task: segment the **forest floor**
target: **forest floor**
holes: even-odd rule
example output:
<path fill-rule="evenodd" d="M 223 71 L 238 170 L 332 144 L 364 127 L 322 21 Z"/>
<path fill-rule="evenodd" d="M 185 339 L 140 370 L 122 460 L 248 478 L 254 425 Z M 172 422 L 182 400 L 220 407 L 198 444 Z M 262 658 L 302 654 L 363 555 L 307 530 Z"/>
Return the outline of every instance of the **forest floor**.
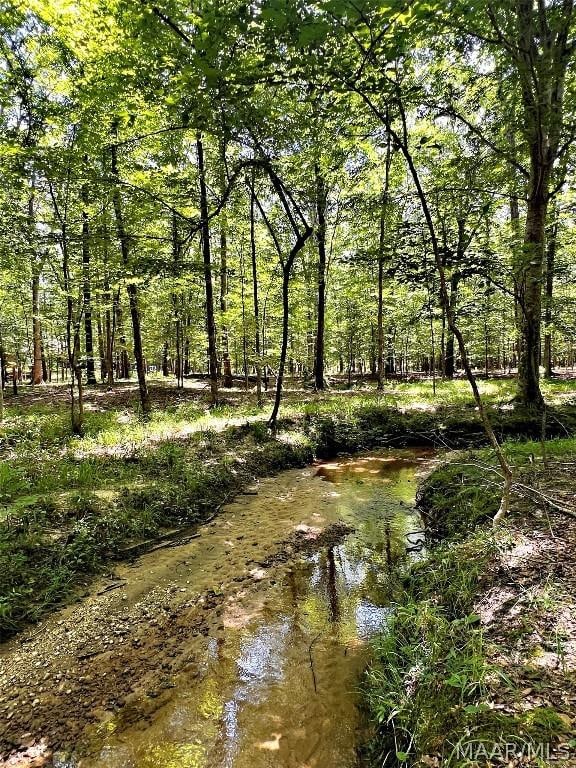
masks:
<path fill-rule="evenodd" d="M 0 754 L 18 750 L 10 765 L 33 765 L 37 741 L 28 734 L 42 721 L 52 746 L 59 745 L 58 733 L 74 733 L 75 724 L 67 721 L 67 702 L 72 697 L 86 714 L 122 704 L 132 685 L 135 666 L 140 665 L 153 699 L 160 697 L 168 674 L 162 664 L 178 664 L 178 639 L 192 623 L 202 634 L 211 609 L 219 607 L 222 597 L 210 589 L 192 606 L 185 593 L 155 593 L 151 604 L 127 597 L 114 562 L 127 560 L 160 545 L 158 552 L 171 551 L 170 542 L 193 542 L 195 526 L 210 519 L 224 503 L 250 488 L 256 478 L 310 463 L 314 456 L 327 456 L 385 445 L 481 446 L 483 439 L 465 381 L 439 383 L 435 395 L 427 381 L 389 385 L 382 394 L 368 386 L 319 394 L 288 385 L 277 436 L 265 428 L 269 407 L 258 409 L 253 393 L 232 389 L 218 408 L 208 411 L 203 382 L 193 383 L 182 392 L 155 382 L 151 387 L 154 413 L 148 424 L 138 419 L 136 384 L 120 383 L 110 392 L 104 386 L 86 390 L 86 431 L 82 438 L 70 436 L 66 387 L 56 386 L 24 390 L 16 397 L 6 396 L 6 417 L 0 431 L 0 640 L 20 632 L 8 647 L 15 666 L 3 665 L 0 698 Z M 486 469 L 466 479 L 459 468 L 435 498 L 445 498 L 469 528 L 459 530 L 464 561 L 480 563 L 473 578 L 461 568 L 470 599 L 455 619 L 468 631 L 477 627 L 465 617 L 494 608 L 485 629 L 490 655 L 475 651 L 470 664 L 497 670 L 513 666 L 516 677 L 509 700 L 474 699 L 471 671 L 457 670 L 449 688 L 469 717 L 491 711 L 509 713 L 515 696 L 523 703 L 537 699 L 547 703 L 531 707 L 538 728 L 555 728 L 555 738 L 573 715 L 573 659 L 576 637 L 570 618 L 576 555 L 573 523 L 539 503 L 518 499 L 502 542 L 495 547 L 489 536 L 472 532 L 494 502 L 498 485 L 485 484 Z M 537 444 L 509 445 L 530 486 L 564 488 L 564 501 L 574 507 L 574 444 L 568 439 L 551 441 L 545 472 L 540 469 Z M 538 433 L 541 428 L 510 408 L 514 382 L 505 380 L 480 383 L 501 438 Z M 560 380 L 546 385 L 550 432 L 555 436 L 575 433 L 575 381 Z M 78 629 L 71 633 L 66 617 L 49 619 L 49 637 L 21 630 L 67 601 L 82 605 L 96 595 L 96 608 L 80 620 L 75 604 L 68 608 Z M 429 579 L 440 595 L 453 593 L 437 580 L 454 581 L 456 546 Z M 539 645 L 550 665 L 530 683 L 517 671 Z M 424 738 L 423 764 L 435 765 L 443 754 Z M 68 685 L 63 663 L 73 665 L 75 686 Z M 280 550 L 300 544 L 288 538 L 277 543 Z M 501 675 L 496 671 L 496 690 L 506 691 Z M 454 505 L 451 492 L 469 488 Z M 486 671 L 482 689 L 484 697 L 491 679 Z M 166 648 L 165 636 L 174 637 L 174 649 Z M 532 624 L 523 630 L 529 604 Z M 444 628 L 444 644 L 454 630 Z M 41 749 L 36 765 L 47 760 Z M 505 632 L 499 646 L 496 629 Z M 58 650 L 65 645 L 68 654 L 64 659 Z M 455 703 L 450 697 L 448 711 L 453 714 Z M 547 674 L 551 682 L 538 689 Z"/>

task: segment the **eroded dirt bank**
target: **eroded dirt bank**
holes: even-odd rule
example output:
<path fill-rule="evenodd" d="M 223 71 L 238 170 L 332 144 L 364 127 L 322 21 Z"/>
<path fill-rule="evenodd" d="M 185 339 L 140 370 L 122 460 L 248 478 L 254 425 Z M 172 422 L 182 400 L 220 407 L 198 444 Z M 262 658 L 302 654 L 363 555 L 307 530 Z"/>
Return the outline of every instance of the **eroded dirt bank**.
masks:
<path fill-rule="evenodd" d="M 416 474 L 429 455 L 398 451 L 288 472 L 262 482 L 226 508 L 188 543 L 151 552 L 131 565 L 121 565 L 84 600 L 56 614 L 5 646 L 0 657 L 0 740 L 5 765 L 168 766 L 265 765 L 272 755 L 276 765 L 328 765 L 335 752 L 318 755 L 317 730 L 337 703 L 317 694 L 323 686 L 326 697 L 341 689 L 340 711 L 350 730 L 332 744 L 345 755 L 342 766 L 354 761 L 354 684 L 363 638 L 384 621 L 386 599 L 379 574 L 406 548 L 405 534 L 417 526 L 411 510 Z M 314 693 L 317 702 L 310 734 L 304 721 L 289 734 L 284 729 L 300 696 L 303 702 Z M 283 678 L 294 688 L 291 702 L 289 687 L 281 687 Z M 203 706 L 190 709 L 191 696 Z"/>

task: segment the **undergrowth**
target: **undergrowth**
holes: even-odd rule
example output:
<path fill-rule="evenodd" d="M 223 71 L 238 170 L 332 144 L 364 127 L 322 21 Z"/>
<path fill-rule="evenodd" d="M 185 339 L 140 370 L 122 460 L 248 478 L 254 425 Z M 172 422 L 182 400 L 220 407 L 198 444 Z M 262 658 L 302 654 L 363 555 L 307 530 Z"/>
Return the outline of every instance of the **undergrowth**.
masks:
<path fill-rule="evenodd" d="M 439 766 L 461 768 L 491 765 L 489 757 L 495 745 L 517 745 L 525 753 L 538 755 L 539 746 L 565 738 L 568 731 L 566 720 L 548 706 L 537 706 L 513 713 L 494 706 L 494 691 L 505 688 L 516 700 L 522 695 L 503 668 L 487 660 L 499 657 L 485 636 L 476 607 L 499 577 L 499 547 L 508 546 L 506 534 L 496 538 L 486 523 L 499 506 L 499 483 L 494 481 L 495 462 L 488 449 L 459 455 L 436 469 L 420 487 L 419 500 L 436 535 L 443 537 L 443 542 L 431 548 L 426 557 L 398 573 L 394 590 L 396 606 L 388 625 L 375 640 L 373 661 L 366 674 L 363 689 L 363 699 L 373 731 L 365 749 L 364 764 L 376 768 L 388 766 Z M 520 476 L 540 461 L 576 455 L 576 439 L 550 440 L 544 448 L 539 442 L 507 443 L 504 447 Z M 527 633 L 536 616 L 525 616 Z"/>

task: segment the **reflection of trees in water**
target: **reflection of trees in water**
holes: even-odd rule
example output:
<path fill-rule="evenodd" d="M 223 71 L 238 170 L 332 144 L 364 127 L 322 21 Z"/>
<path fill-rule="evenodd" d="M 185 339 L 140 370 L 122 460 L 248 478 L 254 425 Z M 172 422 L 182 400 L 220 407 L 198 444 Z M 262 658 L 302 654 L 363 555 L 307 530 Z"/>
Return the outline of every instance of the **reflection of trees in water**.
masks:
<path fill-rule="evenodd" d="M 327 552 L 326 563 L 327 561 L 327 590 L 330 609 L 330 617 L 332 622 L 335 623 L 339 621 L 340 615 L 340 610 L 338 592 L 336 580 L 337 576 L 336 571 L 336 566 L 334 556 L 334 548 L 330 547 Z"/>
<path fill-rule="evenodd" d="M 395 515 L 386 512 L 377 518 L 371 517 L 359 524 L 356 537 L 351 541 L 345 543 L 346 554 L 349 560 L 355 564 L 363 563 L 370 567 L 373 563 L 380 567 L 384 566 L 389 573 L 395 564 L 406 555 L 405 529 L 408 529 L 402 509 L 396 511 Z"/>
<path fill-rule="evenodd" d="M 314 566 L 311 561 L 301 561 L 294 564 L 288 571 L 286 581 L 290 593 L 291 603 L 294 608 L 299 608 L 303 600 L 307 595 L 310 589 L 310 580 Z"/>

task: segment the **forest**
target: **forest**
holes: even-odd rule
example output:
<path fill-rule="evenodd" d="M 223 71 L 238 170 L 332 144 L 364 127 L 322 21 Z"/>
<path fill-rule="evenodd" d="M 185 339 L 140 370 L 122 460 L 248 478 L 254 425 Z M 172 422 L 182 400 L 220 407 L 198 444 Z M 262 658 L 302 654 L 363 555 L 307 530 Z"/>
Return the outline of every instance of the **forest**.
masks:
<path fill-rule="evenodd" d="M 576 319 L 576 10 L 569 0 L 0 0 L 0 765 L 129 768 L 336 768 L 576 765 L 576 581 Z"/>

